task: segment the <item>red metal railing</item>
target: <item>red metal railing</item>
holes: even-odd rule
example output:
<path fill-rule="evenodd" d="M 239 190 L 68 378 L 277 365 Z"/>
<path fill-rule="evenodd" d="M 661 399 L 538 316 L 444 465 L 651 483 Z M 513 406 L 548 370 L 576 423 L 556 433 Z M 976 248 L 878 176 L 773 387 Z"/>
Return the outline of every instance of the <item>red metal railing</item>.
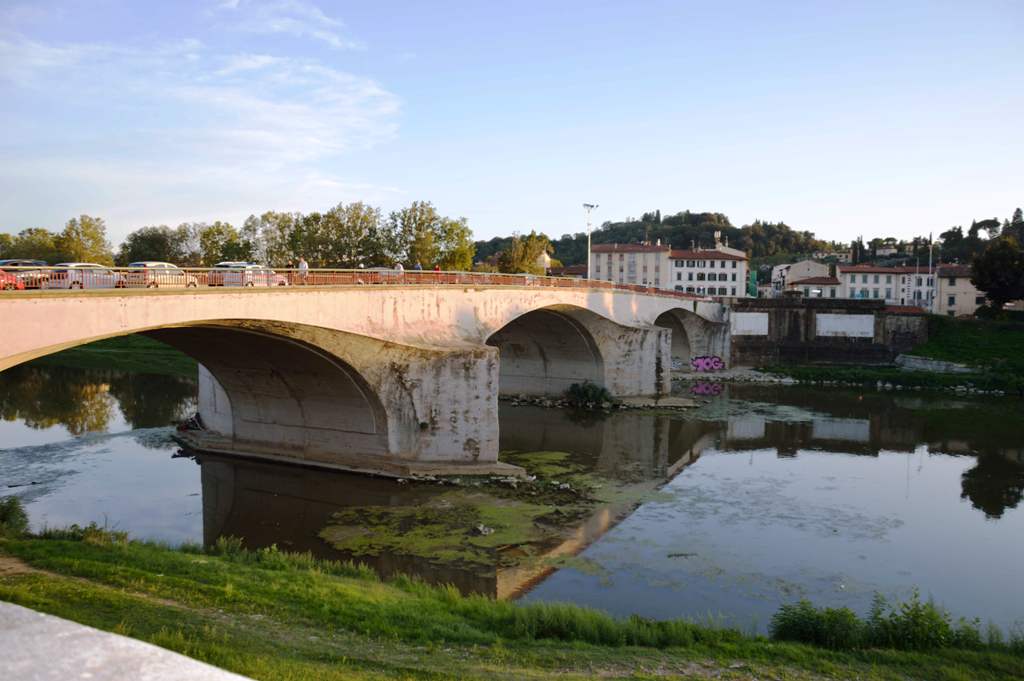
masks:
<path fill-rule="evenodd" d="M 653 287 L 596 280 L 503 273 L 384 269 L 316 269 L 272 268 L 256 265 L 234 267 L 182 268 L 171 265 L 132 267 L 77 266 L 4 267 L 0 272 L 0 290 L 72 290 L 85 292 L 104 289 L 194 289 L 214 287 L 240 288 L 359 286 L 385 285 L 390 286 L 499 286 L 617 290 L 695 300 L 708 300 L 703 296 Z"/>

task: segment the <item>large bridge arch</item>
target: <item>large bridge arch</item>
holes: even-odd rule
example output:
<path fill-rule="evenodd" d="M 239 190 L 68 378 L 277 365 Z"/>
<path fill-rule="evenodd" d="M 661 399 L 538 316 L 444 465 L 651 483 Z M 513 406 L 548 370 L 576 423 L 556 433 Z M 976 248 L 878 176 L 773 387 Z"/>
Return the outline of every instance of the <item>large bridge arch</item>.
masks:
<path fill-rule="evenodd" d="M 727 363 L 728 359 L 728 332 L 725 324 L 713 322 L 688 309 L 677 307 L 673 307 L 659 314 L 653 323 L 657 326 L 671 331 L 671 357 L 676 369 L 687 371 L 691 369 L 690 361 L 693 357 L 708 356 L 717 356 Z"/>
<path fill-rule="evenodd" d="M 571 311 L 565 308 L 550 307 L 533 310 L 516 317 L 486 339 L 487 344 L 497 348 L 499 353 L 499 390 L 500 394 L 555 395 L 562 393 L 573 384 L 587 382 L 604 386 L 604 362 L 594 337 L 586 324 L 578 318 L 583 310 Z"/>
<path fill-rule="evenodd" d="M 143 333 L 182 351 L 197 360 L 217 383 L 201 389 L 200 411 L 213 435 L 222 437 L 232 446 L 256 451 L 269 446 L 278 454 L 289 454 L 307 461 L 329 460 L 335 453 L 344 452 L 367 456 L 380 456 L 389 454 L 387 413 L 377 394 L 358 370 L 338 357 L 306 342 L 284 335 L 224 324 L 155 329 Z"/>

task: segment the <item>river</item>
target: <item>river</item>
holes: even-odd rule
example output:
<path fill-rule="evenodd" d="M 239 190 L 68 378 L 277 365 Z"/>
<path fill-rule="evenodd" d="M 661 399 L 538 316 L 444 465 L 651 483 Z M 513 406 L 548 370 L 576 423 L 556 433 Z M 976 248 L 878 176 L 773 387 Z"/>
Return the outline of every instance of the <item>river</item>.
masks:
<path fill-rule="evenodd" d="M 385 573 L 410 572 L 471 591 L 535 600 L 572 601 L 623 615 L 708 620 L 761 632 L 778 606 L 804 596 L 819 605 L 848 606 L 863 614 L 875 593 L 905 599 L 915 588 L 958 616 L 977 617 L 1008 629 L 1024 621 L 1020 576 L 1024 561 L 1024 405 L 1018 400 L 979 400 L 936 394 L 682 382 L 676 390 L 699 398 L 701 406 L 684 413 L 623 412 L 603 417 L 535 407 L 501 406 L 501 448 L 510 452 L 570 452 L 573 465 L 617 485 L 617 501 L 572 520 L 577 525 L 530 553 L 533 567 L 527 571 L 498 551 L 492 565 L 453 565 L 395 548 L 418 541 L 402 518 L 388 530 L 399 534 L 393 544 L 378 540 L 373 551 L 354 552 L 357 543 L 326 543 L 324 528 L 331 524 L 335 538 L 359 537 L 359 547 L 384 536 L 380 527 L 350 527 L 376 517 L 366 509 L 444 508 L 451 492 L 447 487 L 221 457 L 187 455 L 172 441 L 173 423 L 195 411 L 195 382 L 182 376 L 74 368 L 50 361 L 19 366 L 0 374 L 0 494 L 22 498 L 34 529 L 92 522 L 128 532 L 132 537 L 171 544 L 213 542 L 222 535 L 240 536 L 250 548 L 271 545 L 336 558 L 357 558 Z"/>

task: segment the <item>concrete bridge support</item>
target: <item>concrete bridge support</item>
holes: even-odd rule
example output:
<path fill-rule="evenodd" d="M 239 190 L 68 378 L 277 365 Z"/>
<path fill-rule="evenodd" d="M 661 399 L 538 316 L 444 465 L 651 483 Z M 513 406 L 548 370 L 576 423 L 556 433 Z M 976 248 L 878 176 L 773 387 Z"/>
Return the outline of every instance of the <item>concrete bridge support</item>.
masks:
<path fill-rule="evenodd" d="M 557 306 L 527 313 L 515 319 L 490 337 L 486 343 L 498 347 L 500 358 L 499 391 L 502 395 L 560 396 L 574 383 L 590 382 L 605 387 L 613 396 L 622 397 L 666 394 L 670 389 L 670 333 L 658 327 L 638 328 L 622 326 L 584 309 Z"/>
<path fill-rule="evenodd" d="M 368 472 L 398 475 L 462 472 L 468 474 L 516 472 L 498 461 L 497 393 L 498 367 L 496 349 L 485 346 L 445 351 L 411 348 L 322 329 L 273 324 L 247 324 L 245 328 L 224 326 L 159 330 L 147 334 L 183 350 L 200 361 L 199 408 L 205 430 L 184 432 L 181 438 L 196 449 L 277 459 Z"/>

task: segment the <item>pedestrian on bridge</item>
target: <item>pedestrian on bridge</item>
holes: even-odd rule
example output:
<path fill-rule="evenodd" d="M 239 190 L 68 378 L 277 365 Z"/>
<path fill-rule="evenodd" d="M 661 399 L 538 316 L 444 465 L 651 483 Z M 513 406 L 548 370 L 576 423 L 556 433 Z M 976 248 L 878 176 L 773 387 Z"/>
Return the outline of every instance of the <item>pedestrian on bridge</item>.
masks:
<path fill-rule="evenodd" d="M 307 283 L 307 279 L 309 267 L 307 262 L 304 257 L 300 257 L 298 264 L 298 269 L 300 284 L 304 285 Z"/>

